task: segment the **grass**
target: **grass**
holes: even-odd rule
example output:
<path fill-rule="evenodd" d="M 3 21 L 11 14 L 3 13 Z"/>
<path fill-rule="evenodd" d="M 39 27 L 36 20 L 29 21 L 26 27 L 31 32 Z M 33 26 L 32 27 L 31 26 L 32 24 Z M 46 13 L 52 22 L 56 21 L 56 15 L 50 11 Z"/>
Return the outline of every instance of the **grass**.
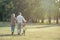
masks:
<path fill-rule="evenodd" d="M 13 36 L 12 36 L 10 31 L 10 27 L 0 27 L 0 40 L 60 40 L 60 27 L 55 25 L 28 25 L 27 24 L 26 29 L 27 27 L 26 34 L 24 37 L 23 35 L 19 36 L 17 34 L 17 29 L 16 27 L 15 32 Z"/>

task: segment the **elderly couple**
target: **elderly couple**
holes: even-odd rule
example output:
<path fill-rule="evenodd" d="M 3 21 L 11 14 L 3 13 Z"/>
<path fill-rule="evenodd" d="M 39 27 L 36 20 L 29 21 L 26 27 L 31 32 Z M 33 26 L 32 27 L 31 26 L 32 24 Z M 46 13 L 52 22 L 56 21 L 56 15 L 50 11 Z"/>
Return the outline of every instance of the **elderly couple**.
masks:
<path fill-rule="evenodd" d="M 21 33 L 21 28 L 24 22 L 25 24 L 26 22 L 26 21 L 24 17 L 23 17 L 21 12 L 19 12 L 19 14 L 16 19 L 14 12 L 11 16 L 11 31 L 13 36 L 14 32 L 14 31 L 16 23 L 17 23 L 18 27 L 17 25 L 17 31 L 19 36 Z"/>

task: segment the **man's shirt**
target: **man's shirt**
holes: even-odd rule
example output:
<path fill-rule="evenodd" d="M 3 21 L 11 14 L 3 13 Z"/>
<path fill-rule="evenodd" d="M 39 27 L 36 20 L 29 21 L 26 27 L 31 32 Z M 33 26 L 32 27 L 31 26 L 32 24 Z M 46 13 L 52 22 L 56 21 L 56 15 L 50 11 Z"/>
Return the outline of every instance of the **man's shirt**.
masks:
<path fill-rule="evenodd" d="M 19 15 L 17 17 L 17 23 L 23 23 L 23 21 L 26 21 L 23 16 Z"/>

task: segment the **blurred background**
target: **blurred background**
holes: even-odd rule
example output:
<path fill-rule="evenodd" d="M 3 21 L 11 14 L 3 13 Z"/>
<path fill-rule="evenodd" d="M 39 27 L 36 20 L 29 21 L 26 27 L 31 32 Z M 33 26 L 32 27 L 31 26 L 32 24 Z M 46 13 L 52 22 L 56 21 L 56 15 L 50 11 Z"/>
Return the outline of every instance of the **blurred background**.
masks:
<path fill-rule="evenodd" d="M 60 0 L 0 0 L 0 40 L 60 40 Z M 15 28 L 15 32 L 13 36 L 11 34 L 11 27 L 10 22 L 11 14 L 14 13 L 16 14 L 16 18 L 19 12 L 23 12 L 22 13 L 24 17 L 27 21 L 27 23 L 25 27 L 26 31 L 25 29 L 26 33 L 24 34 L 27 36 L 21 35 L 22 36 L 17 35 L 17 25 Z"/>
<path fill-rule="evenodd" d="M 10 17 L 12 13 L 15 13 L 17 17 L 18 13 L 18 12 L 22 12 L 23 15 L 29 23 L 43 23 L 52 24 L 50 23 L 56 24 L 60 23 L 60 0 L 0 0 L 0 23 L 3 22 L 10 22 Z"/>

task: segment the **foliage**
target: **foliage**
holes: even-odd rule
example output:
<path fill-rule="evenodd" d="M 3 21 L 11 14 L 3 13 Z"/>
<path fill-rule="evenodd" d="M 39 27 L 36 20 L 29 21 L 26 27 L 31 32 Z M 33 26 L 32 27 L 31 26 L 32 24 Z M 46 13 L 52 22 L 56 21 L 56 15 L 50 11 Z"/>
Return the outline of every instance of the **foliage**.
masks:
<path fill-rule="evenodd" d="M 52 19 L 60 18 L 59 7 L 60 7 L 60 5 L 58 5 L 58 3 L 55 3 L 55 0 L 0 0 L 0 21 L 7 21 L 10 20 L 10 16 L 12 13 L 15 13 L 16 14 L 16 17 L 18 15 L 18 12 L 22 12 L 23 15 L 27 20 L 31 20 L 31 21 L 37 22 L 37 20 L 39 21 L 39 20 L 50 19 L 51 18 Z M 60 1 L 59 4 L 60 4 Z M 57 13 L 58 13 L 58 14 Z M 58 15 L 58 16 L 57 16 Z"/>

